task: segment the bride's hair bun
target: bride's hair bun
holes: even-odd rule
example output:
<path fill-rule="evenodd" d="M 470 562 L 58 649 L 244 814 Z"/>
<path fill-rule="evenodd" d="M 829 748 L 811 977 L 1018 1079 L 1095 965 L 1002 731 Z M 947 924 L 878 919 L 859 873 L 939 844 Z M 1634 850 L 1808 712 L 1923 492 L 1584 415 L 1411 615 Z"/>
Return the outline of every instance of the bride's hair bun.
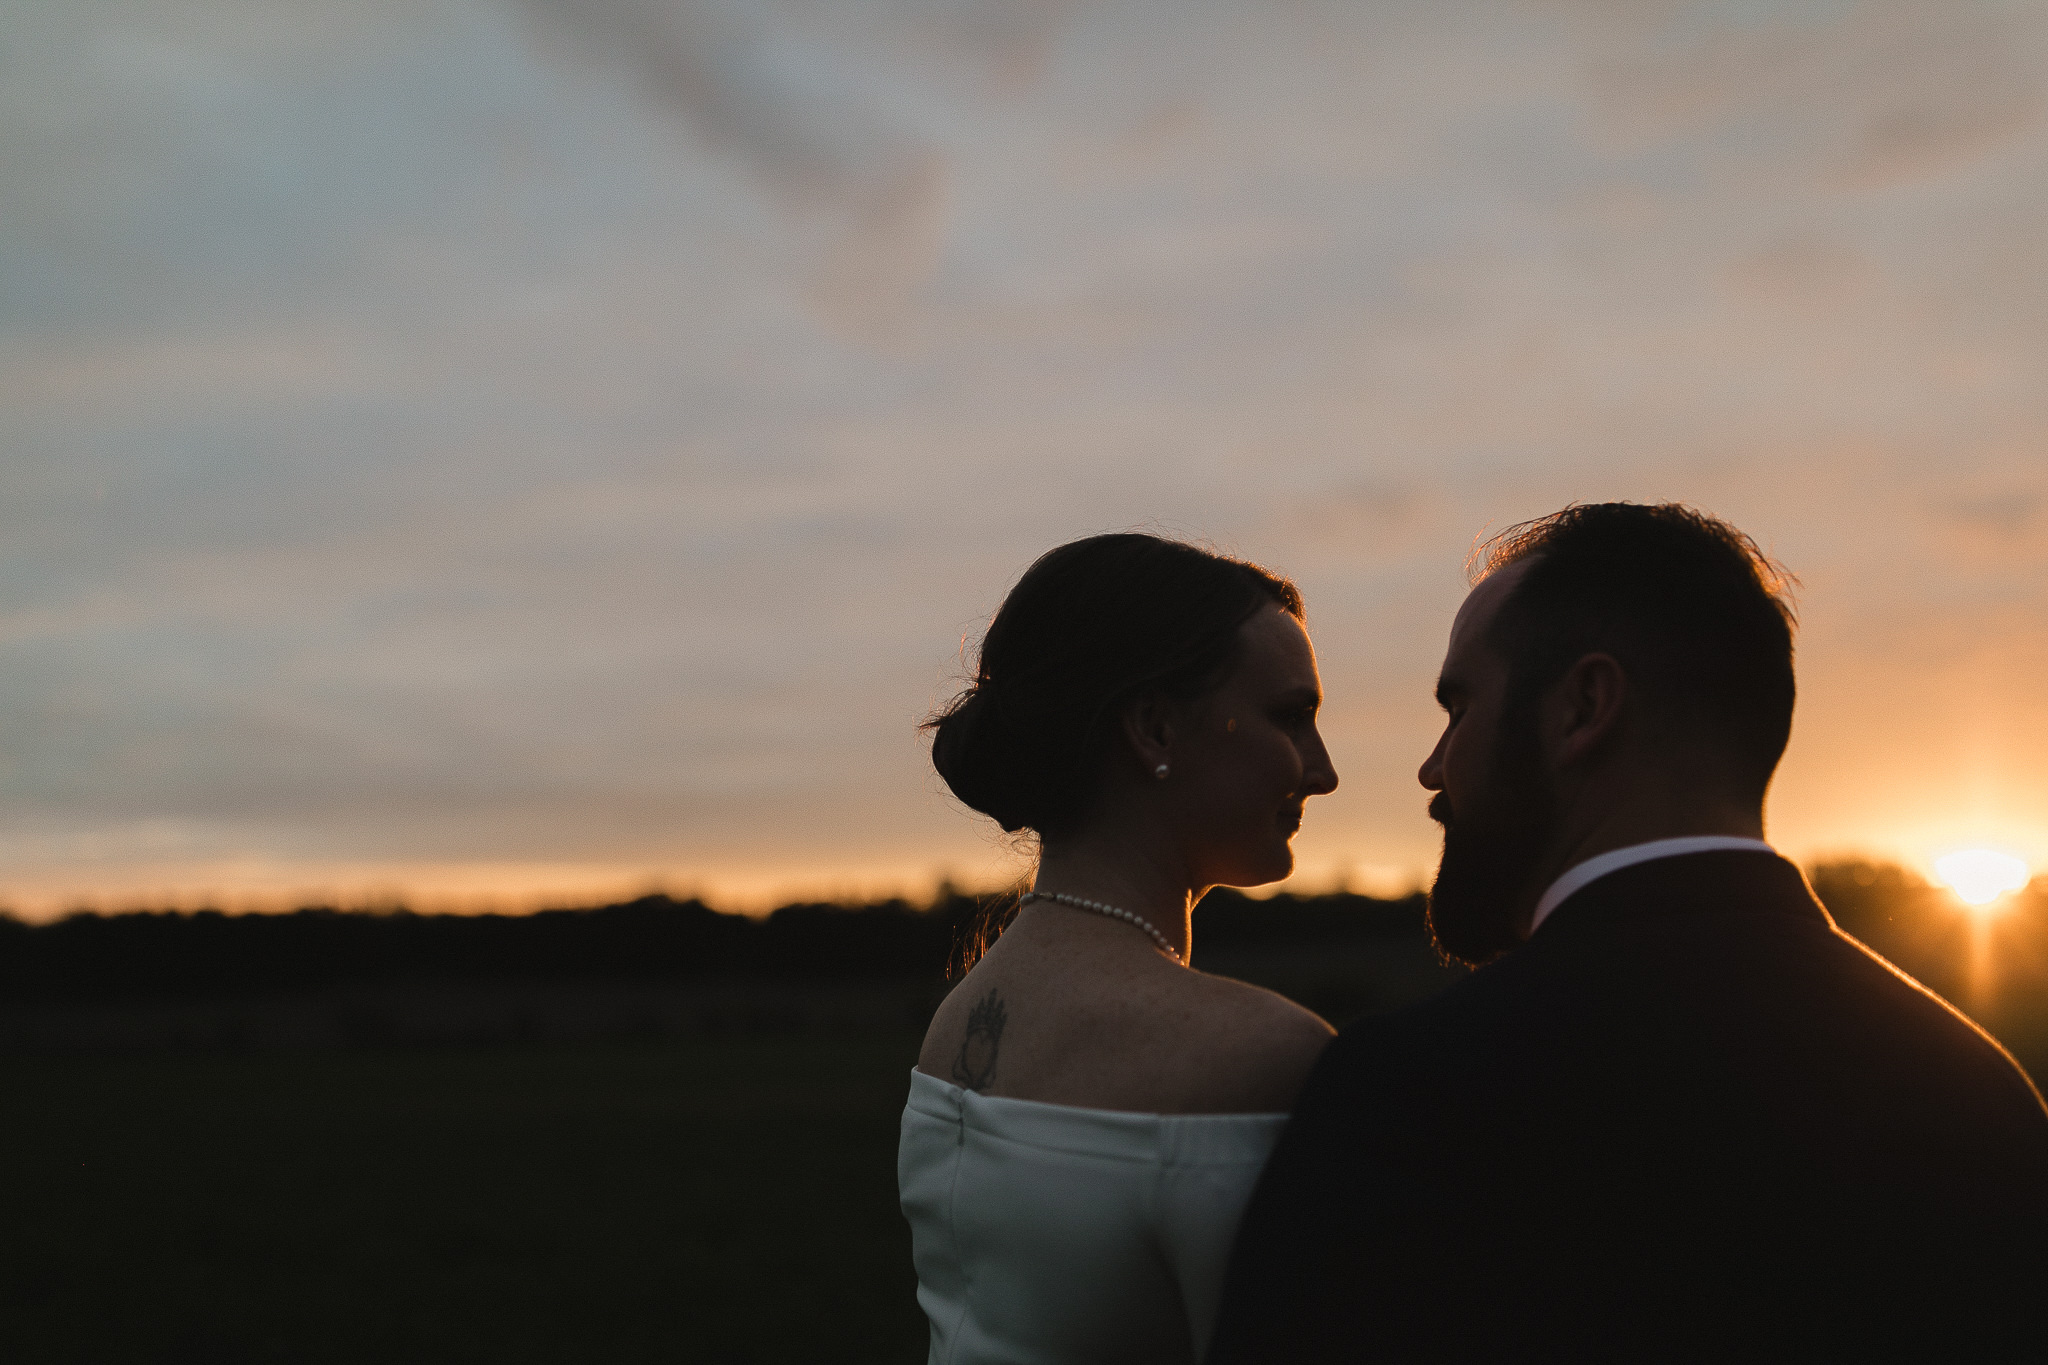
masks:
<path fill-rule="evenodd" d="M 1007 832 L 1032 824 L 1029 800 L 1020 802 L 1012 734 L 1006 733 L 993 686 L 979 681 L 960 694 L 948 708 L 927 723 L 933 734 L 932 758 L 935 766 L 960 801 L 997 820 Z"/>
<path fill-rule="evenodd" d="M 1013 588 L 982 638 L 973 683 L 930 720 L 933 763 L 957 798 L 1012 832 L 1026 828 L 1057 837 L 1082 819 L 1099 783 L 1120 706 L 1150 688 L 1187 698 L 1218 682 L 1236 650 L 1238 627 L 1262 607 L 1276 605 L 1300 618 L 1302 601 L 1293 584 L 1256 565 L 1187 544 L 1144 534 L 1126 533 L 1092 537 L 1051 550 L 1032 565 Z"/>

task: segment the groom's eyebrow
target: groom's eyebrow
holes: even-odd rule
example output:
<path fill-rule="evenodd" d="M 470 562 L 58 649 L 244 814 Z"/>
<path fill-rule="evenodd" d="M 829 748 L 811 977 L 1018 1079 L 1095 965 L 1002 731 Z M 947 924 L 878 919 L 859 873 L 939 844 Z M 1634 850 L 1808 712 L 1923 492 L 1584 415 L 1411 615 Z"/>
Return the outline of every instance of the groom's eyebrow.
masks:
<path fill-rule="evenodd" d="M 1435 696 L 1440 706 L 1447 710 L 1457 701 L 1464 697 L 1464 689 L 1458 681 L 1448 676 L 1440 676 L 1435 689 Z"/>

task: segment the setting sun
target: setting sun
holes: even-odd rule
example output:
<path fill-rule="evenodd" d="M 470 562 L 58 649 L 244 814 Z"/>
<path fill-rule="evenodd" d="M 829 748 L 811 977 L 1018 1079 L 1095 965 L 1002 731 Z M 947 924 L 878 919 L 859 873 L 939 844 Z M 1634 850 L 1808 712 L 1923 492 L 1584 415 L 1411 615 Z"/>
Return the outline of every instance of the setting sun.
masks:
<path fill-rule="evenodd" d="M 2030 870 L 2022 859 L 2003 852 L 1979 848 L 1958 850 L 1935 859 L 1934 865 L 1937 875 L 1965 902 L 1973 906 L 1985 906 L 2009 892 L 2025 888 L 2030 878 Z"/>

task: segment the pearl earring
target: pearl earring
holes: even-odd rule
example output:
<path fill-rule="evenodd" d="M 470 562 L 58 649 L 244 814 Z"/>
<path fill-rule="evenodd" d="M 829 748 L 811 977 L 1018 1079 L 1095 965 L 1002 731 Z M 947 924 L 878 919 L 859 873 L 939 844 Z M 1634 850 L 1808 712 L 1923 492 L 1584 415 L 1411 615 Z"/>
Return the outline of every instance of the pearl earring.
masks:
<path fill-rule="evenodd" d="M 1155 778 L 1163 780 L 1169 775 L 1169 765 L 1165 763 L 1160 763 L 1154 770 L 1154 774 Z"/>

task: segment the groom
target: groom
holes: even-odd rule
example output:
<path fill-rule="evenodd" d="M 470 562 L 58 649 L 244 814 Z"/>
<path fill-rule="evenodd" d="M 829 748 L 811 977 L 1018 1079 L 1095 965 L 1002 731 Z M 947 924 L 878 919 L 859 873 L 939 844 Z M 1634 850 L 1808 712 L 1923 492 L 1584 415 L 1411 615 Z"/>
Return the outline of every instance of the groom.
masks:
<path fill-rule="evenodd" d="M 1822 1359 L 1869 1353 L 1986 1360 L 2048 1344 L 2048 1112 L 2026 1075 L 1987 1035 L 1834 927 L 1797 870 L 1762 841 L 1763 795 L 1789 735 L 1793 706 L 1792 615 L 1774 566 L 1735 528 L 1682 506 L 1577 505 L 1498 538 L 1454 624 L 1438 687 L 1447 729 L 1419 773 L 1445 837 L 1429 918 L 1441 951 L 1482 968 L 1429 1003 L 1345 1028 L 1313 1073 L 1241 1226 L 1210 1361 Z"/>

